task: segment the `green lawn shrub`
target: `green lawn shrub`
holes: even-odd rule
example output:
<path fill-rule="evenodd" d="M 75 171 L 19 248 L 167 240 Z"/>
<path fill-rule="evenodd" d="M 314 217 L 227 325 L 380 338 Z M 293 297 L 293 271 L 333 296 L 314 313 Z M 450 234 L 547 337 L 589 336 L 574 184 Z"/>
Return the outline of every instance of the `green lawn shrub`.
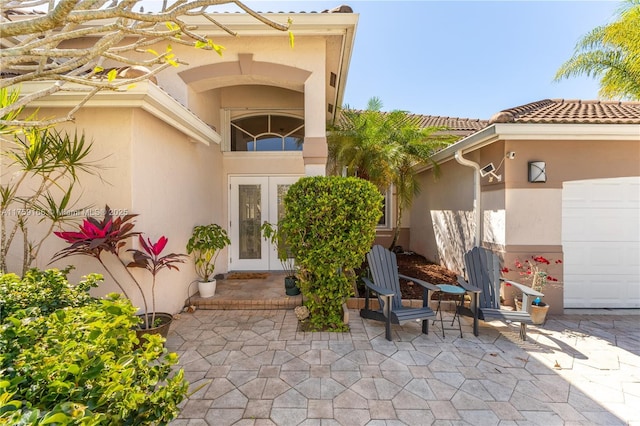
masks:
<path fill-rule="evenodd" d="M 290 187 L 285 199 L 286 213 L 280 224 L 287 236 L 287 240 L 299 271 L 299 285 L 310 313 L 310 324 L 312 329 L 342 331 L 348 328 L 343 321 L 342 304 L 352 295 L 356 277 L 353 270 L 361 265 L 375 238 L 376 225 L 381 215 L 382 196 L 374 185 L 362 179 L 351 177 L 309 177 L 301 179 Z"/>
<path fill-rule="evenodd" d="M 46 315 L 64 307 L 78 307 L 94 301 L 88 292 L 90 288 L 98 286 L 102 279 L 101 274 L 92 274 L 87 276 L 76 285 L 70 284 L 65 276 L 68 271 L 62 271 L 55 269 L 45 270 L 29 269 L 23 278 L 13 273 L 5 274 L 0 274 L 0 321 L 7 316 L 21 309 L 33 309 L 35 315 Z"/>
<path fill-rule="evenodd" d="M 100 276 L 91 276 L 77 286 L 70 286 L 60 270 L 40 271 L 33 271 L 22 280 L 6 275 L 0 277 L 0 299 L 6 308 L 0 331 L 0 424 L 23 425 L 135 425 L 166 424 L 178 414 L 178 405 L 186 395 L 188 383 L 184 379 L 182 370 L 174 371 L 172 367 L 177 363 L 177 354 L 167 352 L 159 335 L 152 336 L 138 348 L 134 329 L 140 322 L 130 301 L 114 293 L 101 300 L 83 296 Z M 30 290 L 44 292 L 53 295 L 51 304 Z M 33 302 L 33 306 L 28 306 L 29 297 Z M 23 283 L 23 292 L 18 288 Z"/>

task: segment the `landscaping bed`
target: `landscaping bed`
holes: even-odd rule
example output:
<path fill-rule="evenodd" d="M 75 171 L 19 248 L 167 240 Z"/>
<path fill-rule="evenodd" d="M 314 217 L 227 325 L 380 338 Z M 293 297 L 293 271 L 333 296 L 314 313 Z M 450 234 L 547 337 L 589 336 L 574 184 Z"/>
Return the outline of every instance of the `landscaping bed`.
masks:
<path fill-rule="evenodd" d="M 434 264 L 419 254 L 409 252 L 407 253 L 401 253 L 397 254 L 398 271 L 402 274 L 429 282 L 433 284 L 456 284 L 457 280 L 456 273 L 442 266 Z M 417 284 L 409 283 L 405 280 L 400 279 L 400 286 L 403 299 L 422 299 L 422 287 Z M 432 294 L 432 299 L 437 299 L 434 294 Z"/>

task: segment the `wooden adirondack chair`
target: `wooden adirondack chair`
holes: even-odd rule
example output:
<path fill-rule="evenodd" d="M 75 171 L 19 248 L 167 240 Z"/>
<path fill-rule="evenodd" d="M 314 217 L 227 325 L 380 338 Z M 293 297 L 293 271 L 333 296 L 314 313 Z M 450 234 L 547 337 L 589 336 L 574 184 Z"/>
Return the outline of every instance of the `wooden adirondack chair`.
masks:
<path fill-rule="evenodd" d="M 526 341 L 526 324 L 532 324 L 531 317 L 529 311 L 534 297 L 543 297 L 543 294 L 517 282 L 505 280 L 500 277 L 500 262 L 498 256 L 490 250 L 480 247 L 476 247 L 465 254 L 464 259 L 466 271 L 469 281 L 465 281 L 462 277 L 457 278 L 459 283 L 471 296 L 470 308 L 460 307 L 459 314 L 474 317 L 474 334 L 478 337 L 478 319 L 487 320 L 493 320 L 497 319 L 509 322 L 520 322 L 520 338 Z M 500 288 L 502 283 L 509 284 L 522 292 L 522 311 L 502 309 L 500 305 Z"/>
<path fill-rule="evenodd" d="M 373 278 L 373 282 L 367 278 L 363 278 L 365 285 L 365 307 L 359 311 L 361 317 L 385 322 L 385 338 L 391 342 L 391 324 L 399 324 L 406 321 L 422 320 L 422 332 L 428 335 L 428 326 L 429 318 L 435 317 L 435 313 L 429 306 L 429 291 L 439 291 L 438 287 L 430 283 L 400 274 L 398 270 L 396 254 L 377 244 L 367 255 L 368 264 Z M 411 308 L 402 306 L 399 278 L 407 279 L 423 287 L 423 306 L 419 308 Z M 377 292 L 380 309 L 376 310 L 370 309 L 370 290 Z"/>

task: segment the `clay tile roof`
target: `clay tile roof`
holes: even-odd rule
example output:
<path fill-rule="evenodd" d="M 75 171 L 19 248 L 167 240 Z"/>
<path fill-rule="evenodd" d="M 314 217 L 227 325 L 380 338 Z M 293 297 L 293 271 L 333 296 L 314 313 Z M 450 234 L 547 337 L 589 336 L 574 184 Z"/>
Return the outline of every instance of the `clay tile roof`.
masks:
<path fill-rule="evenodd" d="M 446 129 L 441 132 L 444 133 L 462 136 L 466 136 L 476 132 L 488 126 L 488 120 L 438 116 L 414 114 L 407 114 L 410 120 L 416 118 L 421 128 L 432 127 L 442 127 Z M 337 119 L 340 123 L 344 120 L 344 116 L 340 113 Z M 362 112 L 362 110 L 353 110 L 356 112 Z"/>
<path fill-rule="evenodd" d="M 632 101 L 571 100 L 557 99 L 546 99 L 497 112 L 489 121 L 489 124 L 498 123 L 546 123 L 569 124 L 640 124 L 640 102 Z"/>
<path fill-rule="evenodd" d="M 470 131 L 474 132 L 482 129 L 488 125 L 488 121 L 486 120 L 465 118 L 424 115 L 413 114 L 414 117 L 419 117 L 421 127 L 445 127 L 451 130 L 460 131 Z"/>

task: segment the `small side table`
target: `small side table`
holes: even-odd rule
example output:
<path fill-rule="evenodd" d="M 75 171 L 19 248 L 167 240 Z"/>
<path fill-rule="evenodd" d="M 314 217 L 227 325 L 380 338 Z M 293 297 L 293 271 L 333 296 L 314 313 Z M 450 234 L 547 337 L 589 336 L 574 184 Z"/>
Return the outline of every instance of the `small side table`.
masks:
<path fill-rule="evenodd" d="M 460 337 L 463 337 L 460 320 L 458 313 L 458 309 L 464 302 L 464 298 L 465 290 L 461 287 L 456 286 L 447 284 L 439 284 L 436 286 L 440 288 L 440 290 L 438 293 L 438 303 L 436 313 L 436 318 L 439 312 L 443 336 L 444 339 L 445 335 L 445 329 L 442 315 L 441 304 L 443 294 L 448 294 L 458 296 L 458 300 L 456 302 L 454 312 L 454 316 L 451 325 L 452 327 L 457 319 L 458 325 L 458 329 L 460 333 Z M 455 328 L 446 328 L 449 330 L 455 330 Z M 437 319 L 433 321 L 434 325 Z"/>

